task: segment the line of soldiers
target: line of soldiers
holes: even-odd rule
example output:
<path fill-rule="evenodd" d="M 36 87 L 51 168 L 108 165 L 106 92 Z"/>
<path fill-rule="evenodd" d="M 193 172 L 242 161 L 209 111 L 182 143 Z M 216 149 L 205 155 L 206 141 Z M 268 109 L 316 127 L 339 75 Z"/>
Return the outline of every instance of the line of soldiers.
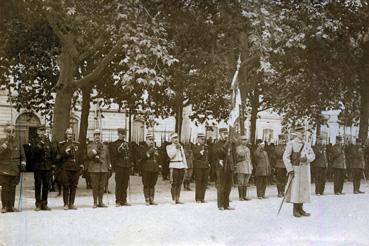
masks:
<path fill-rule="evenodd" d="M 51 175 L 55 172 L 56 180 L 63 186 L 63 194 L 64 210 L 75 209 L 75 199 L 79 177 L 82 173 L 88 173 L 91 180 L 93 203 L 93 208 L 102 207 L 107 207 L 103 202 L 103 198 L 110 172 L 115 171 L 116 195 L 116 206 L 131 206 L 127 201 L 127 192 L 131 170 L 135 161 L 142 176 L 143 192 L 146 205 L 158 205 L 155 201 L 155 186 L 160 172 L 167 164 L 171 186 L 172 204 L 182 204 L 180 197 L 182 184 L 188 190 L 193 171 L 196 186 L 195 199 L 197 203 L 205 203 L 205 194 L 211 171 L 216 170 L 217 202 L 219 210 L 234 210 L 229 204 L 229 197 L 235 175 L 240 201 L 252 200 L 247 196 L 247 189 L 250 179 L 254 173 L 258 199 L 266 199 L 265 192 L 272 169 L 276 173 L 278 197 L 285 197 L 286 183 L 290 183 L 286 196 L 288 202 L 294 203 L 294 215 L 297 217 L 310 215 L 302 209 L 302 204 L 310 201 L 310 162 L 313 168 L 317 195 L 323 195 L 325 186 L 328 161 L 326 146 L 322 145 L 320 138 L 313 148 L 303 141 L 303 128 L 297 128 L 293 134 L 294 139 L 287 144 L 282 143 L 271 149 L 267 149 L 263 141 L 258 140 L 256 148 L 250 148 L 246 136 L 241 136 L 241 144 L 232 143 L 229 138 L 228 129 L 224 128 L 219 129 L 220 139 L 209 146 L 206 142 L 204 134 L 198 134 L 197 143 L 189 146 L 184 146 L 180 143 L 176 132 L 170 135 L 170 142 L 159 148 L 155 146 L 153 134 L 145 135 L 145 141 L 134 154 L 126 140 L 126 130 L 118 128 L 118 140 L 108 144 L 101 141 L 101 131 L 95 130 L 93 142 L 87 145 L 86 159 L 84 163 L 79 163 L 78 155 L 79 149 L 79 143 L 74 141 L 72 129 L 67 129 L 64 140 L 54 145 L 45 134 L 45 126 L 37 129 L 38 137 L 33 141 L 24 147 L 33 165 L 35 186 L 35 211 L 50 210 L 47 203 Z M 14 144 L 14 126 L 9 126 L 5 129 L 7 137 L 0 142 L 0 183 L 2 187 L 2 212 L 14 212 L 15 187 L 19 182 L 19 174 L 24 166 L 24 154 L 20 148 Z M 334 184 L 334 194 L 341 194 L 347 166 L 346 152 L 342 142 L 342 138 L 337 137 L 337 144 L 332 147 L 331 154 L 333 162 Z M 363 193 L 360 189 L 360 181 L 364 172 L 365 163 L 363 147 L 359 140 L 356 145 L 350 147 L 350 156 L 355 194 Z"/>

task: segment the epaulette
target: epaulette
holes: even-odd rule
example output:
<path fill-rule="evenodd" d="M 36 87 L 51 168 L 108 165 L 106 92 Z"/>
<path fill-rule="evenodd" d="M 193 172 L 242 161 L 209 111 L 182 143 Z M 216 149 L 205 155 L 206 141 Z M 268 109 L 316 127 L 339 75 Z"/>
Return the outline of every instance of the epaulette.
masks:
<path fill-rule="evenodd" d="M 64 140 L 62 141 L 60 141 L 59 144 L 65 143 L 67 141 Z"/>
<path fill-rule="evenodd" d="M 76 144 L 81 144 L 77 141 L 71 141 Z"/>

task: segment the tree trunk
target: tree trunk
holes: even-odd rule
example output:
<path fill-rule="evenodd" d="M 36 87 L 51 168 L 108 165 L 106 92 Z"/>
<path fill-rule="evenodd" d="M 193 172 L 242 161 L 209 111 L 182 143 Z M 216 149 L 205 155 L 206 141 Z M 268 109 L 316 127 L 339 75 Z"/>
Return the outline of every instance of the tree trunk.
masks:
<path fill-rule="evenodd" d="M 361 78 L 360 91 L 360 98 L 361 96 L 360 103 L 360 118 L 359 137 L 360 139 L 365 142 L 368 136 L 368 128 L 369 108 L 369 84 L 366 78 Z"/>
<path fill-rule="evenodd" d="M 128 124 L 129 130 L 129 136 L 128 138 L 130 143 L 132 140 L 132 118 L 131 113 L 132 115 L 131 111 L 132 112 L 131 108 L 129 108 L 128 115 L 129 119 L 128 117 L 128 122 L 129 126 Z"/>
<path fill-rule="evenodd" d="M 179 136 L 179 140 L 181 140 L 182 127 L 183 119 L 183 102 L 179 103 L 176 109 L 176 113 L 175 117 L 176 119 L 175 130 Z"/>
<path fill-rule="evenodd" d="M 256 106 L 253 102 L 251 111 L 250 128 L 250 142 L 251 144 L 255 144 L 256 140 L 256 126 L 258 110 L 258 103 Z"/>
<path fill-rule="evenodd" d="M 243 100 L 240 106 L 240 118 L 239 116 L 240 124 L 240 134 L 241 136 L 245 134 L 245 127 L 244 123 L 245 119 L 244 114 L 244 105 Z"/>
<path fill-rule="evenodd" d="M 318 139 L 320 137 L 321 133 L 321 125 L 320 120 L 317 120 L 316 125 L 316 139 Z"/>
<path fill-rule="evenodd" d="M 86 143 L 87 137 L 88 123 L 88 119 L 90 110 L 91 92 L 91 87 L 87 87 L 82 89 L 82 108 L 80 125 L 79 140 L 80 145 L 79 146 L 79 150 L 80 155 L 78 157 L 80 163 L 83 163 L 86 155 Z"/>
<path fill-rule="evenodd" d="M 70 111 L 73 92 L 72 90 L 63 88 L 57 91 L 55 101 L 54 109 L 53 122 L 52 133 L 53 137 L 56 141 L 60 141 L 64 139 L 65 130 L 70 126 Z"/>

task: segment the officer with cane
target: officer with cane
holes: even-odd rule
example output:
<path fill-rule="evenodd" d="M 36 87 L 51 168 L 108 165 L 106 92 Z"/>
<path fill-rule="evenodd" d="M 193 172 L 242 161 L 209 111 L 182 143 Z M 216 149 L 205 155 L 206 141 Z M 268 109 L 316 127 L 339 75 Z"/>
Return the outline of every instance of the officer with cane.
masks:
<path fill-rule="evenodd" d="M 283 156 L 283 160 L 287 170 L 289 176 L 288 187 L 285 195 L 286 201 L 293 204 L 293 216 L 297 217 L 306 216 L 310 216 L 310 214 L 304 211 L 303 204 L 310 202 L 311 188 L 311 182 L 310 163 L 315 160 L 315 155 L 310 145 L 306 140 L 304 141 L 304 127 L 296 127 L 293 134 L 295 138 L 287 144 L 286 149 Z"/>

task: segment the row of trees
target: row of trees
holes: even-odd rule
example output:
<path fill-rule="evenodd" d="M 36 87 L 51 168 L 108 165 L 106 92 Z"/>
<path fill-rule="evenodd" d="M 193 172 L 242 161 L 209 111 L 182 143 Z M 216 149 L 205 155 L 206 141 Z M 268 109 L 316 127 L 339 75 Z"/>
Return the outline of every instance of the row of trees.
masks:
<path fill-rule="evenodd" d="M 63 0 L 23 0 L 3 2 L 1 7 L 4 26 L 0 29 L 1 39 L 0 69 L 2 76 L 1 83 L 11 92 L 13 102 L 18 109 L 25 108 L 41 112 L 53 122 L 53 138 L 61 139 L 70 119 L 70 111 L 82 94 L 81 143 L 85 139 L 90 101 L 97 97 L 105 104 L 117 103 L 121 109 L 136 114 L 140 112 L 165 117 L 172 115 L 176 116 L 176 130 L 181 131 L 183 107 L 192 105 L 193 112 L 191 119 L 202 123 L 211 118 L 218 120 L 227 119 L 230 108 L 231 91 L 230 81 L 235 69 L 238 56 L 242 59 L 239 78 L 244 113 L 251 116 L 251 142 L 255 140 L 256 121 L 258 112 L 271 108 L 285 115 L 285 125 L 293 125 L 305 117 L 319 129 L 325 121 L 321 114 L 322 110 L 342 108 L 346 124 L 360 121 L 360 137 L 366 140 L 368 129 L 369 91 L 368 73 L 369 23 L 369 1 L 364 0 L 308 1 L 301 2 L 291 1 L 244 0 L 240 1 L 162 0 L 149 1 L 131 0 L 124 1 L 112 0 L 101 1 Z M 91 97 L 92 89 L 98 93 Z"/>

